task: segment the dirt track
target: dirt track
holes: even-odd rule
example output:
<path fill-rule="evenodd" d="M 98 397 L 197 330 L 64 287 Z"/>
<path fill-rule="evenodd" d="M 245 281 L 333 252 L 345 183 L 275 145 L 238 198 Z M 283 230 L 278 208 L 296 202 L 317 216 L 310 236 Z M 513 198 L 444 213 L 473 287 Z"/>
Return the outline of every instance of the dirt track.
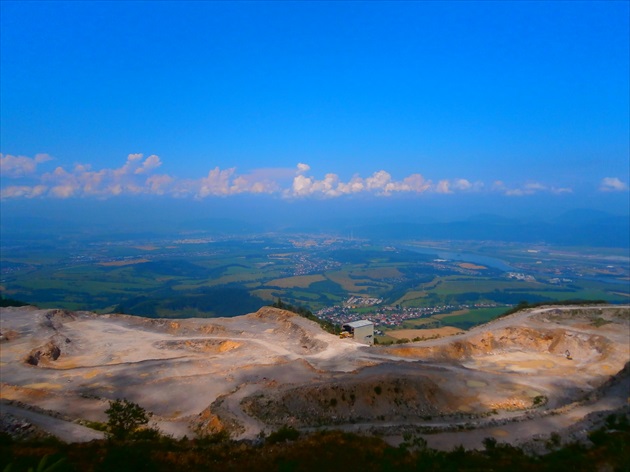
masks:
<path fill-rule="evenodd" d="M 481 429 L 475 435 L 445 432 L 428 436 L 430 446 L 449 448 L 458 443 L 475 445 L 488 434 L 500 440 L 523 441 L 531 435 L 563 429 L 590 412 L 627 403 L 627 390 L 619 389 L 589 406 L 566 407 L 596 390 L 630 360 L 628 307 L 592 308 L 546 308 L 518 313 L 456 336 L 389 347 L 367 347 L 322 332 L 316 324 L 287 312 L 267 307 L 254 314 L 229 319 L 151 320 L 121 315 L 108 316 L 26 308 L 7 308 L 0 311 L 2 385 L 1 398 L 63 413 L 66 417 L 103 421 L 108 400 L 125 397 L 152 411 L 158 427 L 177 436 L 227 428 L 237 437 L 254 437 L 262 430 L 270 431 L 286 423 L 305 429 L 320 425 L 357 429 L 379 428 L 395 438 L 397 428 L 412 425 L 434 426 L 458 423 Z M 553 418 L 544 412 L 560 408 L 571 410 Z M 530 417 L 526 422 L 501 423 Z M 564 355 L 569 349 L 572 360 Z"/>

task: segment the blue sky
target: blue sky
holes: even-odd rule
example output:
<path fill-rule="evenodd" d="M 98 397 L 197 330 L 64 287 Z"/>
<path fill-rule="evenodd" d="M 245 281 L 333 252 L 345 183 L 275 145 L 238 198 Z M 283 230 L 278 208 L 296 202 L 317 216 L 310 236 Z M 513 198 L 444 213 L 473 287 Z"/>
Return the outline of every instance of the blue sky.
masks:
<path fill-rule="evenodd" d="M 227 198 L 254 207 L 256 198 L 298 206 L 315 200 L 367 202 L 378 200 L 447 208 L 479 202 L 479 212 L 528 208 L 531 214 L 548 208 L 594 207 L 627 215 L 630 153 L 629 2 L 244 2 L 0 2 L 0 6 L 1 178 L 2 206 L 28 200 L 31 209 L 78 199 L 97 202 L 125 198 L 146 202 L 170 199 L 185 202 L 209 202 Z"/>

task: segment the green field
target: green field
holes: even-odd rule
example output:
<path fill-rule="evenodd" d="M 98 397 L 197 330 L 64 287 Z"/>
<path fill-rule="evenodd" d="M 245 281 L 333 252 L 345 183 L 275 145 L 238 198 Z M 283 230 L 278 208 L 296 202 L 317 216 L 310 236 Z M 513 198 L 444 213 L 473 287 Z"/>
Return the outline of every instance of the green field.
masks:
<path fill-rule="evenodd" d="M 622 252 L 610 248 L 589 249 L 589 258 L 580 257 L 580 250 L 560 251 L 549 249 L 542 253 L 528 253 L 526 247 L 505 245 L 494 249 L 477 242 L 464 249 L 495 257 L 500 256 L 537 277 L 535 282 L 510 279 L 502 272 L 489 267 L 476 273 L 463 269 L 461 260 L 435 263 L 434 256 L 363 242 L 340 241 L 320 246 L 296 247 L 290 237 L 261 237 L 254 242 L 230 239 L 191 244 L 179 243 L 180 237 L 165 241 L 141 240 L 124 242 L 100 241 L 78 246 L 74 240 L 52 246 L 27 246 L 2 252 L 2 280 L 0 287 L 3 295 L 41 305 L 106 312 L 121 309 L 144 316 L 226 316 L 248 312 L 279 298 L 296 306 L 303 306 L 313 311 L 341 304 L 352 295 L 383 299 L 383 305 L 407 307 L 461 306 L 484 302 L 505 306 L 527 301 L 531 303 L 566 299 L 601 299 L 613 302 L 628 302 L 630 295 L 629 283 L 618 283 L 630 270 L 616 263 L 617 275 L 591 280 L 581 276 L 585 273 L 600 274 L 609 269 L 611 260 L 625 260 Z M 403 326 L 412 328 L 436 322 L 460 327 L 487 321 L 505 308 L 492 308 L 406 321 Z M 366 307 L 354 311 L 367 317 L 374 308 Z"/>
<path fill-rule="evenodd" d="M 440 295 L 450 295 L 470 292 L 483 293 L 487 293 L 496 290 L 539 290 L 547 285 L 539 283 L 524 282 L 516 280 L 500 280 L 483 277 L 468 277 L 464 278 L 460 277 L 449 277 L 441 280 L 441 282 L 433 291 Z"/>
<path fill-rule="evenodd" d="M 312 275 L 298 276 L 288 277 L 279 279 L 275 279 L 268 282 L 267 285 L 274 286 L 281 288 L 294 288 L 298 287 L 303 288 L 307 288 L 314 283 L 326 280 L 325 276 L 318 274 L 316 275 Z"/>
<path fill-rule="evenodd" d="M 434 318 L 440 319 L 444 326 L 462 327 L 484 323 L 492 320 L 506 311 L 506 307 L 491 307 L 489 308 L 470 309 L 467 313 L 455 314 L 438 315 Z"/>
<path fill-rule="evenodd" d="M 436 319 L 432 317 L 427 318 L 421 318 L 405 320 L 400 326 L 401 328 L 406 329 L 410 329 L 423 328 L 427 326 L 425 325 L 432 324 L 436 324 Z"/>
<path fill-rule="evenodd" d="M 421 318 L 405 320 L 399 327 L 403 329 L 414 329 L 432 327 L 452 326 L 457 328 L 466 329 L 479 324 L 485 323 L 494 319 L 507 311 L 508 307 L 490 307 L 488 308 L 477 308 L 461 310 L 455 312 L 436 315 Z"/>

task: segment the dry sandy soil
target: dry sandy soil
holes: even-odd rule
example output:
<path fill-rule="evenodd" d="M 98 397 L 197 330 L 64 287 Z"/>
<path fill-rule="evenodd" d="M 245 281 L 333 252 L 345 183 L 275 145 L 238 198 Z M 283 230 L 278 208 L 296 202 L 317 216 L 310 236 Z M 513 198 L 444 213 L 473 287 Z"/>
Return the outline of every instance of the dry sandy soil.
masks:
<path fill-rule="evenodd" d="M 449 449 L 458 444 L 478 448 L 486 436 L 518 444 L 557 431 L 568 434 L 598 415 L 628 407 L 629 375 L 618 375 L 630 359 L 630 308 L 626 306 L 603 307 L 551 307 L 520 312 L 455 336 L 388 347 L 369 347 L 325 333 L 316 324 L 291 313 L 268 307 L 246 316 L 216 319 L 154 320 L 128 316 L 20 308 L 0 309 L 1 415 L 22 418 L 55 434 L 78 420 L 106 421 L 104 412 L 110 400 L 123 397 L 138 403 L 154 414 L 153 419 L 161 431 L 178 436 L 229 430 L 235 438 L 252 438 L 286 424 L 306 430 L 322 427 L 378 432 L 395 442 L 402 432 L 411 430 L 425 434 L 430 446 Z M 88 440 L 99 436 L 92 430 L 71 429 L 66 440 Z"/>

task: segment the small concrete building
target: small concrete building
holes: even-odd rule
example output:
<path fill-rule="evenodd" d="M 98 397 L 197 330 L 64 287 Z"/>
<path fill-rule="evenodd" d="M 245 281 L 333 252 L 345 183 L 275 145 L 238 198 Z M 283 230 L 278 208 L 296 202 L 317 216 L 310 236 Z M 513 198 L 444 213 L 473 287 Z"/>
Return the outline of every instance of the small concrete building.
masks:
<path fill-rule="evenodd" d="M 356 321 L 347 323 L 342 326 L 343 330 L 351 333 L 353 337 L 356 341 L 364 344 L 373 345 L 374 343 L 374 325 L 371 321 L 365 320 Z"/>

